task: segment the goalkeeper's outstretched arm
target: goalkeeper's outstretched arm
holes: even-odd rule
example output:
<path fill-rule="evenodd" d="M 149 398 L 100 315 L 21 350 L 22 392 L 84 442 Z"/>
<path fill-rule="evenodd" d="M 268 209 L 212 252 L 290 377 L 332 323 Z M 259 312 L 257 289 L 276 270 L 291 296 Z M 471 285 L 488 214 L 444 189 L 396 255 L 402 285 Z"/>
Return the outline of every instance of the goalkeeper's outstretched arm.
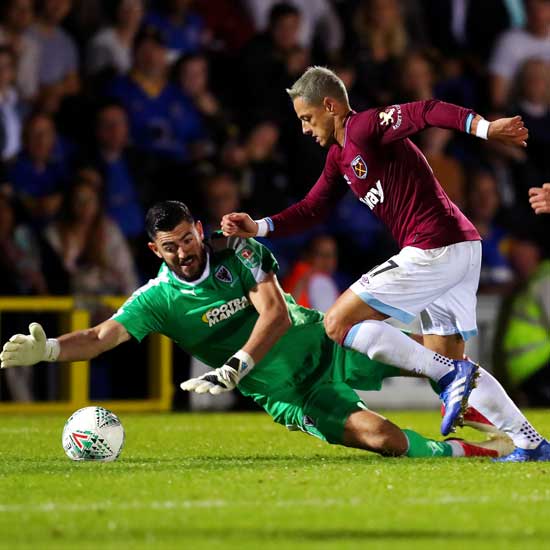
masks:
<path fill-rule="evenodd" d="M 59 361 L 74 361 L 91 359 L 109 350 L 130 339 L 130 335 L 121 323 L 110 319 L 90 329 L 68 333 L 55 338 L 48 339 L 40 323 L 30 323 L 28 335 L 18 334 L 11 337 L 9 341 L 4 344 L 0 357 L 2 368 L 33 365 L 42 361 L 52 362 Z"/>

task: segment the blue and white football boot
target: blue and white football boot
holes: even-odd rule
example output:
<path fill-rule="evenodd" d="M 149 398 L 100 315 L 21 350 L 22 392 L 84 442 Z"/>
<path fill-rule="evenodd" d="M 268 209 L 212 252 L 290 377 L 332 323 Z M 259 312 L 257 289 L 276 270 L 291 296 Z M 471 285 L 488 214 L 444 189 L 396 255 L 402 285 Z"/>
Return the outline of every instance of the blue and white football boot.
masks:
<path fill-rule="evenodd" d="M 462 425 L 464 415 L 468 405 L 468 399 L 475 386 L 475 381 L 478 375 L 478 365 L 468 360 L 453 360 L 454 370 L 446 375 L 437 382 L 441 389 L 440 398 L 442 399 L 445 409 L 441 424 L 441 433 L 445 436 L 454 431 L 456 426 Z"/>
<path fill-rule="evenodd" d="M 495 462 L 525 462 L 550 461 L 550 444 L 547 440 L 543 439 L 537 447 L 533 449 L 523 449 L 518 447 L 510 454 L 494 459 Z"/>

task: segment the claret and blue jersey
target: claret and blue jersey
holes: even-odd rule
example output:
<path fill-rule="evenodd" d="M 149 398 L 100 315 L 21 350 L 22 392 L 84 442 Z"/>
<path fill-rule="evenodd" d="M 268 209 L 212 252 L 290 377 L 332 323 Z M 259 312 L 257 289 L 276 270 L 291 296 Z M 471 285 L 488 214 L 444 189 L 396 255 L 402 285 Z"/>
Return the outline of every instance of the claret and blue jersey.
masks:
<path fill-rule="evenodd" d="M 400 247 L 413 246 L 423 249 L 430 249 L 470 240 L 480 240 L 480 236 L 473 225 L 450 200 L 437 180 L 423 154 L 407 137 L 429 126 L 466 131 L 473 117 L 471 110 L 435 100 L 428 100 L 350 114 L 345 123 L 345 136 L 343 146 L 335 144 L 330 147 L 323 172 L 314 186 L 303 200 L 270 218 L 275 235 L 286 235 L 300 232 L 328 217 L 337 201 L 341 199 L 348 189 L 388 227 Z"/>

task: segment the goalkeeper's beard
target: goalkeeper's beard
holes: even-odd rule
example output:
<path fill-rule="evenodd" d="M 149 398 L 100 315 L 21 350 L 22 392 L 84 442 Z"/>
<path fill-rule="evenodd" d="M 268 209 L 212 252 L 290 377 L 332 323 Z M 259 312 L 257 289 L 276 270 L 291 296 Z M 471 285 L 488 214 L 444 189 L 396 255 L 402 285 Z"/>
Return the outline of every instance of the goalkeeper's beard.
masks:
<path fill-rule="evenodd" d="M 191 255 L 192 261 L 188 266 L 184 262 L 180 262 L 175 266 L 172 267 L 172 269 L 180 279 L 191 282 L 199 278 L 203 273 L 206 266 L 206 253 L 204 250 L 201 256 L 195 255 Z M 187 262 L 188 258 L 186 258 Z"/>

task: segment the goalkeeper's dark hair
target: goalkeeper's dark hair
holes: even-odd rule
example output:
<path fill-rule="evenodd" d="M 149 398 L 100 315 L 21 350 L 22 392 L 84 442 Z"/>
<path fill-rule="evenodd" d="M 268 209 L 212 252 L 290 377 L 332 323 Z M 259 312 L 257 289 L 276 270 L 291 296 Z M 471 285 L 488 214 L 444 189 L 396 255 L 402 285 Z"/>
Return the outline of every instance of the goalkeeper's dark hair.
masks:
<path fill-rule="evenodd" d="M 183 202 L 170 200 L 157 203 L 148 210 L 145 223 L 147 234 L 152 241 L 156 238 L 156 234 L 160 231 L 172 231 L 176 226 L 185 221 L 191 224 L 196 222 L 188 207 Z"/>

